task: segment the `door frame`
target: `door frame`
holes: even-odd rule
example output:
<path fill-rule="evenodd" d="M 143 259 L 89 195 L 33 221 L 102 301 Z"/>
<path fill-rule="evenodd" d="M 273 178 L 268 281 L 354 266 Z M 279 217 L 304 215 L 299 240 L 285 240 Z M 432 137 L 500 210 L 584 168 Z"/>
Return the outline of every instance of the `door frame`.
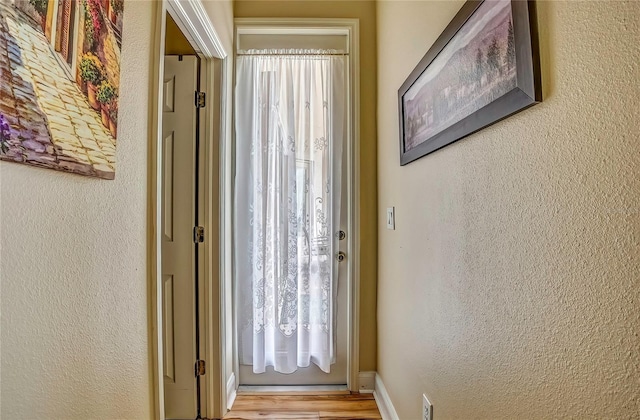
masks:
<path fill-rule="evenodd" d="M 348 202 L 347 227 L 347 257 L 350 261 L 347 283 L 347 389 L 354 392 L 359 391 L 360 283 L 360 116 L 360 94 L 359 19 L 349 18 L 235 18 L 234 30 L 235 48 L 240 44 L 238 38 L 241 34 L 295 34 L 316 35 L 347 34 L 349 48 L 350 92 L 348 102 L 351 112 L 348 124 L 349 140 L 346 145 L 347 169 L 347 198 Z M 238 346 L 234 313 L 233 332 L 233 372 L 239 372 Z M 232 373 L 228 386 L 228 401 L 233 400 L 238 385 Z M 232 302 L 225 299 L 223 305 L 227 306 L 227 313 L 231 313 Z M 233 189 L 234 185 L 224 186 Z M 236 57 L 236 50 L 232 55 Z M 229 228 L 228 233 L 232 233 Z"/>
<path fill-rule="evenodd" d="M 199 196 L 199 220 L 205 231 L 205 242 L 199 245 L 203 256 L 198 267 L 199 279 L 200 355 L 207 363 L 207 373 L 201 378 L 201 413 L 203 418 L 220 418 L 226 410 L 226 369 L 222 362 L 227 356 L 222 337 L 226 323 L 221 296 L 225 296 L 226 284 L 223 280 L 221 245 L 225 227 L 220 221 L 227 201 L 219 193 L 227 175 L 220 156 L 225 156 L 229 135 L 229 117 L 230 91 L 228 83 L 232 63 L 203 5 L 201 0 L 163 0 L 155 3 L 155 35 L 152 60 L 150 123 L 148 195 L 149 291 L 149 320 L 151 365 L 150 372 L 153 383 L 153 407 L 156 419 L 165 419 L 164 407 L 162 313 L 161 229 L 162 211 L 161 201 L 162 159 L 162 84 L 164 76 L 164 46 L 166 30 L 166 12 L 171 15 L 200 58 L 201 72 L 201 90 L 207 95 L 207 104 L 200 117 Z"/>

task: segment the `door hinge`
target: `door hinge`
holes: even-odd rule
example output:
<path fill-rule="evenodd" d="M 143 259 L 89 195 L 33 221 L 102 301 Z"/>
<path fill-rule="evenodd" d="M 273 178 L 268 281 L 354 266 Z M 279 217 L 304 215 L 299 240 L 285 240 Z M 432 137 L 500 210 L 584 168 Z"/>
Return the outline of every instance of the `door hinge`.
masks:
<path fill-rule="evenodd" d="M 206 96 L 205 92 L 201 92 L 197 91 L 195 93 L 195 106 L 198 108 L 204 108 L 206 104 Z"/>
<path fill-rule="evenodd" d="M 195 375 L 196 377 L 205 375 L 206 371 L 206 364 L 204 360 L 197 360 L 195 364 Z"/>
<path fill-rule="evenodd" d="M 198 226 L 194 227 L 194 243 L 203 243 L 205 238 L 205 234 L 204 227 L 202 226 Z"/>

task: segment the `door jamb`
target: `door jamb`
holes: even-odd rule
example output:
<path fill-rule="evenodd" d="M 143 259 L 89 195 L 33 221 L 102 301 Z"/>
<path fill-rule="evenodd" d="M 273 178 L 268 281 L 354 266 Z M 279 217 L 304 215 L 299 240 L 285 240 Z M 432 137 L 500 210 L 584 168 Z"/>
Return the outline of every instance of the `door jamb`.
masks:
<path fill-rule="evenodd" d="M 222 345 L 221 334 L 224 330 L 225 320 L 220 298 L 225 292 L 225 282 L 221 281 L 220 246 L 221 231 L 220 215 L 225 198 L 219 195 L 219 183 L 224 179 L 222 170 L 219 166 L 228 136 L 227 107 L 229 96 L 227 81 L 230 61 L 223 45 L 200 0 L 163 0 L 155 5 L 155 38 L 153 46 L 153 70 L 150 89 L 152 99 L 150 121 L 148 208 L 149 276 L 150 315 L 149 320 L 151 365 L 150 372 L 153 383 L 153 410 L 156 418 L 164 420 L 164 406 L 162 330 L 161 226 L 162 214 L 161 204 L 162 132 L 162 84 L 164 72 L 164 45 L 166 30 L 165 14 L 170 13 L 201 59 L 202 78 L 201 89 L 206 93 L 208 102 L 200 124 L 201 133 L 200 178 L 200 206 L 201 222 L 205 229 L 205 242 L 201 244 L 204 257 L 199 268 L 201 283 L 200 303 L 201 335 L 201 354 L 208 363 L 207 370 L 202 382 L 202 417 L 222 417 L 222 407 L 226 407 L 226 372 L 222 363 L 226 350 Z"/>

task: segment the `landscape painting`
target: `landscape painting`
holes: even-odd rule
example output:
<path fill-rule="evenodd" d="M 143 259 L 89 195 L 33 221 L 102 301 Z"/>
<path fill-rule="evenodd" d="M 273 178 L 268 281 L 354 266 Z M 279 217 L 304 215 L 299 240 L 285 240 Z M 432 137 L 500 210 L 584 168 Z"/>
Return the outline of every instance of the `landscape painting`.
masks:
<path fill-rule="evenodd" d="M 118 94 L 120 86 L 120 61 L 124 0 L 0 0 L 0 160 L 8 161 L 106 179 L 115 179 L 115 157 L 118 117 Z"/>
<path fill-rule="evenodd" d="M 466 128 L 456 124 L 495 102 L 518 87 L 518 71 L 513 4 L 527 9 L 526 2 L 503 0 L 486 0 L 482 2 L 468 2 L 438 41 L 447 43 L 438 51 L 430 50 L 421 63 L 425 67 L 413 80 L 409 79 L 400 91 L 401 123 L 401 163 L 405 164 L 483 127 L 470 125 Z M 511 110 L 505 113 L 497 113 L 490 123 L 516 111 Z M 454 126 L 452 133 L 445 132 Z"/>

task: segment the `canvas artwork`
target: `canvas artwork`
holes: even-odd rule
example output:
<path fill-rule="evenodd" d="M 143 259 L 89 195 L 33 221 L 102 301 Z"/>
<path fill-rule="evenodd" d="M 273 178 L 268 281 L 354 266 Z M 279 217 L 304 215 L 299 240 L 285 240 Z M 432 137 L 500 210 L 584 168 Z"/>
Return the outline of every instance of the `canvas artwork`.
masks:
<path fill-rule="evenodd" d="M 405 95 L 406 115 L 408 125 L 406 135 L 406 148 L 411 149 L 448 126 L 458 121 L 512 89 L 516 84 L 515 49 L 510 5 L 510 1 L 485 1 L 453 39 L 442 51 L 437 58 Z M 447 64 L 447 71 L 442 71 Z"/>
<path fill-rule="evenodd" d="M 9 161 L 107 179 L 115 179 L 115 156 L 118 118 L 118 104 L 124 0 L 0 0 L 0 160 Z"/>
<path fill-rule="evenodd" d="M 446 145 L 539 100 L 537 93 L 529 93 L 529 103 L 520 103 L 523 90 L 527 90 L 522 81 L 536 72 L 532 57 L 535 47 L 532 43 L 528 3 L 523 1 L 495 0 L 486 0 L 482 2 L 468 2 L 437 41 L 417 69 L 422 71 L 414 78 L 410 77 L 400 91 L 401 123 L 401 157 L 405 163 Z M 516 39 L 516 25 L 520 25 L 530 37 L 523 39 Z M 517 48 L 523 53 L 519 57 L 527 57 L 526 62 L 518 63 Z M 507 104 L 509 98 L 516 100 Z"/>

